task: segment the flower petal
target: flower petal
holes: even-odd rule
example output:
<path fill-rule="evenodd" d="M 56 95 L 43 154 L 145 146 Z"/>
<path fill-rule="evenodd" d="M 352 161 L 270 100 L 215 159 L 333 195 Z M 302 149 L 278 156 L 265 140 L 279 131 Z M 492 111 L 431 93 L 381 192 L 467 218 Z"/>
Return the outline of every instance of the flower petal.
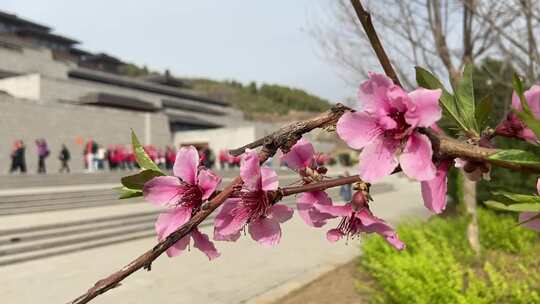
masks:
<path fill-rule="evenodd" d="M 179 207 L 167 211 L 159 215 L 155 225 L 156 232 L 160 240 L 165 238 L 173 232 L 178 228 L 187 222 L 188 222 L 191 217 L 192 208 Z"/>
<path fill-rule="evenodd" d="M 536 118 L 540 120 L 540 86 L 534 85 L 528 90 L 524 92 L 524 96 L 531 111 Z M 522 112 L 522 107 L 519 98 L 515 92 L 513 92 L 512 99 L 512 107 L 517 110 Z"/>
<path fill-rule="evenodd" d="M 293 213 L 293 209 L 283 204 L 275 204 L 268 209 L 268 213 L 269 217 L 279 222 L 279 223 L 283 223 L 287 221 L 291 218 L 292 218 Z"/>
<path fill-rule="evenodd" d="M 146 200 L 153 204 L 158 205 L 165 205 L 172 204 L 178 201 L 181 197 L 185 190 L 180 181 L 177 177 L 173 176 L 160 176 L 153 178 L 144 184 L 143 189 L 143 195 Z"/>
<path fill-rule="evenodd" d="M 393 108 L 400 112 L 405 112 L 407 108 L 407 104 L 410 102 L 410 98 L 407 93 L 401 87 L 397 85 L 392 85 L 394 86 L 389 87 L 387 92 L 386 95 L 390 100 L 392 107 Z"/>
<path fill-rule="evenodd" d="M 536 85 L 533 85 L 530 89 L 524 92 L 524 95 L 531 111 L 533 114 L 535 118 L 540 119 L 540 86 Z"/>
<path fill-rule="evenodd" d="M 240 208 L 243 208 L 239 199 L 228 199 L 224 204 L 218 215 L 216 216 L 215 223 L 215 231 L 222 237 L 224 237 L 237 234 L 244 226 L 246 224 L 249 217 L 249 212 L 239 212 Z"/>
<path fill-rule="evenodd" d="M 371 113 L 386 113 L 390 111 L 391 106 L 387 97 L 387 93 L 388 89 L 394 85 L 391 79 L 386 76 L 382 74 L 374 73 L 368 73 L 369 79 L 361 84 L 358 93 L 358 99 L 362 102 L 364 111 Z"/>
<path fill-rule="evenodd" d="M 155 224 L 156 232 L 160 241 L 164 239 L 177 229 L 184 224 L 190 219 L 191 215 L 191 208 L 179 207 L 160 214 Z M 172 246 L 167 250 L 167 256 L 172 257 L 178 255 L 188 246 L 190 240 L 190 236 L 188 235 L 178 241 Z"/>
<path fill-rule="evenodd" d="M 305 192 L 301 194 L 297 197 L 297 206 L 298 212 L 300 216 L 304 221 L 308 225 L 312 227 L 320 227 L 324 226 L 327 222 L 327 220 L 335 217 L 333 215 L 319 211 L 315 206 L 316 204 L 318 205 L 327 206 L 332 205 L 332 201 L 324 191 L 315 191 L 311 192 Z"/>
<path fill-rule="evenodd" d="M 540 196 L 540 177 L 537 182 L 537 192 Z"/>
<path fill-rule="evenodd" d="M 384 237 L 387 242 L 394 247 L 399 250 L 401 250 L 405 248 L 405 244 L 400 240 L 397 234 L 390 226 L 385 223 L 381 221 L 381 222 L 371 225 L 366 227 L 366 232 L 370 233 L 374 232 Z"/>
<path fill-rule="evenodd" d="M 442 110 L 439 104 L 439 99 L 442 93 L 442 89 L 430 90 L 421 88 L 409 93 L 410 101 L 411 101 L 407 106 L 407 110 L 405 114 L 405 119 L 410 125 L 415 126 L 429 127 L 442 118 Z"/>
<path fill-rule="evenodd" d="M 364 113 L 352 112 L 347 112 L 341 116 L 336 125 L 336 131 L 339 137 L 347 143 L 352 149 L 359 149 L 363 148 L 370 143 L 382 133 L 382 129 L 378 125 L 376 119 Z"/>
<path fill-rule="evenodd" d="M 259 158 L 256 151 L 252 150 L 246 150 L 242 158 L 240 169 L 240 175 L 243 181 L 246 188 L 251 191 L 256 191 L 261 190 L 261 171 L 259 162 Z"/>
<path fill-rule="evenodd" d="M 188 234 L 175 243 L 173 246 L 169 247 L 166 251 L 167 256 L 172 257 L 177 256 L 183 252 L 187 247 L 189 245 L 190 241 L 191 238 L 189 234 Z"/>
<path fill-rule="evenodd" d="M 524 127 L 517 135 L 517 137 L 521 138 L 526 141 L 532 144 L 537 145 L 539 144 L 539 141 L 534 132 L 530 128 Z"/>
<path fill-rule="evenodd" d="M 220 256 L 220 254 L 217 250 L 213 243 L 211 242 L 206 234 L 202 233 L 196 228 L 194 228 L 191 232 L 191 236 L 193 239 L 194 243 L 194 247 L 197 248 L 207 255 L 210 261 L 211 260 Z"/>
<path fill-rule="evenodd" d="M 355 213 L 355 216 L 361 221 L 362 225 L 367 226 L 373 225 L 381 222 L 384 223 L 384 221 L 373 215 L 371 211 L 366 208 L 364 208 Z"/>
<path fill-rule="evenodd" d="M 285 154 L 281 157 L 281 161 L 286 163 L 287 167 L 291 169 L 295 170 L 303 168 L 310 166 L 315 154 L 313 145 L 309 141 L 304 138 L 299 139 L 294 146 L 291 148 L 289 152 Z"/>
<path fill-rule="evenodd" d="M 209 198 L 219 185 L 221 181 L 221 178 L 212 171 L 208 169 L 204 169 L 199 172 L 198 177 L 198 185 L 201 190 L 203 194 L 202 199 L 205 200 Z"/>
<path fill-rule="evenodd" d="M 408 139 L 405 147 L 399 158 L 399 162 L 403 171 L 406 175 L 419 181 L 432 180 L 435 176 L 436 169 L 432 161 L 432 157 L 433 153 L 431 143 L 429 139 L 426 135 L 417 132 L 413 132 Z"/>
<path fill-rule="evenodd" d="M 421 189 L 425 207 L 435 213 L 439 214 L 445 209 L 446 205 L 447 179 L 448 172 L 450 164 L 450 161 L 443 161 L 438 165 L 435 177 L 434 179 L 427 181 L 421 181 Z"/>
<path fill-rule="evenodd" d="M 536 231 L 540 231 L 540 218 L 533 220 L 528 222 L 524 224 L 522 224 L 522 226 Z M 522 222 L 527 220 L 539 214 L 535 212 L 524 212 L 519 214 L 519 222 Z"/>
<path fill-rule="evenodd" d="M 328 231 L 326 235 L 327 240 L 332 243 L 336 242 L 341 239 L 344 235 L 340 230 L 336 229 L 332 229 Z"/>
<path fill-rule="evenodd" d="M 378 123 L 379 127 L 383 130 L 391 130 L 396 128 L 397 126 L 397 122 L 392 118 L 388 116 L 383 116 L 379 118 Z"/>
<path fill-rule="evenodd" d="M 278 175 L 277 174 L 274 170 L 267 166 L 263 166 L 260 170 L 261 176 L 262 190 L 267 191 L 274 191 L 278 189 L 279 181 Z"/>
<path fill-rule="evenodd" d="M 197 171 L 199 163 L 199 156 L 197 150 L 192 146 L 187 147 L 183 147 L 178 151 L 174 165 L 173 170 L 174 175 L 180 178 L 185 182 L 192 185 L 196 184 Z"/>
<path fill-rule="evenodd" d="M 345 217 L 351 215 L 352 211 L 353 211 L 350 203 L 348 203 L 340 206 L 336 205 L 327 205 L 315 204 L 314 207 L 318 210 L 325 213 L 335 216 L 340 216 Z"/>
<path fill-rule="evenodd" d="M 281 236 L 281 231 L 279 223 L 275 220 L 267 218 L 262 217 L 248 224 L 248 230 L 252 238 L 256 241 L 265 246 L 273 246 L 279 243 Z"/>
<path fill-rule="evenodd" d="M 362 150 L 360 155 L 359 174 L 364 181 L 370 182 L 374 182 L 391 173 L 398 165 L 398 160 L 395 154 L 399 145 L 399 141 L 383 138 L 378 138 L 373 142 Z"/>

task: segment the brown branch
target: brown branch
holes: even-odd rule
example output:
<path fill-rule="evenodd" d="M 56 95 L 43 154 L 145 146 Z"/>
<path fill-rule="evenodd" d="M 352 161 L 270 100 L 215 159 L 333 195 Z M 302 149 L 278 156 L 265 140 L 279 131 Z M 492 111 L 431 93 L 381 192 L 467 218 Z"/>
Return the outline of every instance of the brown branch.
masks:
<path fill-rule="evenodd" d="M 352 176 L 344 177 L 329 180 L 298 186 L 284 187 L 279 190 L 283 196 L 288 196 L 304 192 L 319 191 L 327 190 L 326 189 L 353 183 L 359 182 L 363 182 L 361 178 L 357 175 Z"/>
<path fill-rule="evenodd" d="M 76 304 L 87 303 L 99 295 L 104 293 L 110 289 L 115 287 L 124 279 L 136 271 L 142 268 L 150 270 L 152 262 L 179 240 L 185 236 L 205 219 L 231 195 L 234 187 L 242 182 L 240 177 L 237 177 L 206 204 L 185 224 L 180 227 L 174 232 L 161 241 L 153 248 L 140 256 L 118 271 L 99 281 L 84 294 L 69 303 Z M 313 118 L 297 122 L 284 127 L 268 136 L 258 140 L 246 147 L 254 148 L 263 145 L 263 147 L 259 153 L 259 157 L 262 163 L 270 157 L 279 149 L 289 149 L 302 135 L 316 128 L 323 128 L 334 125 L 347 108 L 339 103 L 330 110 L 320 114 Z"/>
<path fill-rule="evenodd" d="M 441 159 L 448 159 L 461 158 L 476 161 L 489 163 L 496 166 L 505 168 L 516 171 L 536 173 L 540 173 L 540 165 L 524 163 L 520 164 L 513 162 L 491 159 L 489 157 L 502 150 L 491 148 L 487 148 L 469 144 L 455 139 L 448 136 L 437 133 L 430 129 L 423 129 L 422 131 L 430 138 L 434 152 L 435 157 Z"/>
<path fill-rule="evenodd" d="M 99 281 L 83 295 L 69 303 L 76 304 L 87 303 L 97 296 L 116 286 L 124 279 L 136 271 L 142 268 L 150 270 L 151 263 L 170 247 L 185 236 L 205 219 L 229 197 L 233 190 L 234 186 L 241 184 L 241 177 L 237 177 L 209 202 L 185 224 L 159 243 L 152 249 L 143 254 L 120 270 Z M 265 144 L 259 155 L 261 162 L 274 155 L 278 148 L 285 147 L 290 148 L 302 134 L 318 127 L 329 127 L 334 125 L 341 116 L 348 108 L 342 105 L 337 105 L 336 107 L 311 119 L 295 123 L 287 126 L 264 138 L 258 140 L 253 143 L 265 142 Z M 515 170 L 535 172 L 540 173 L 540 167 L 536 166 L 521 165 L 488 159 L 489 156 L 500 150 L 480 147 L 462 142 L 444 135 L 438 134 L 428 129 L 422 131 L 428 135 L 432 143 L 436 158 L 445 159 L 458 157 L 478 161 L 486 161 L 495 165 Z M 357 175 L 343 178 L 326 181 L 319 183 L 295 187 L 283 188 L 281 193 L 285 196 L 303 192 L 320 190 L 361 181 Z M 258 146 L 252 143 L 252 147 Z"/>
<path fill-rule="evenodd" d="M 371 15 L 366 11 L 359 0 L 351 0 L 351 3 L 361 23 L 374 51 L 378 58 L 380 63 L 383 68 L 386 75 L 393 80 L 394 83 L 401 86 L 401 84 L 393 67 L 385 51 L 374 27 L 371 19 Z"/>
<path fill-rule="evenodd" d="M 303 134 L 307 133 L 316 128 L 324 128 L 330 126 L 334 126 L 337 121 L 345 111 L 350 109 L 339 103 L 338 103 L 328 111 L 306 120 L 292 123 L 283 127 L 280 129 L 266 136 L 244 146 L 236 149 L 230 150 L 229 153 L 234 156 L 241 155 L 247 149 L 253 149 L 268 143 L 280 148 L 286 153 L 290 148 L 301 136 Z"/>

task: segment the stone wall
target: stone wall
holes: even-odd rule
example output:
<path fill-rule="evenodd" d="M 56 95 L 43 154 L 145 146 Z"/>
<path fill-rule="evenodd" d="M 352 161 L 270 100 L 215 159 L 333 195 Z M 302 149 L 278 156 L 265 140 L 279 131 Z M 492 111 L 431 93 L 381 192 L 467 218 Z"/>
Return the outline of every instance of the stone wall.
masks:
<path fill-rule="evenodd" d="M 0 90 L 6 92 L 11 95 L 26 99 L 39 100 L 40 96 L 41 77 L 40 74 L 26 74 L 28 75 L 17 76 L 6 78 L 0 79 Z"/>
<path fill-rule="evenodd" d="M 177 147 L 184 144 L 208 144 L 210 148 L 216 155 L 220 150 L 225 149 L 237 148 L 256 139 L 256 131 L 254 126 L 243 126 L 245 127 L 229 128 L 223 128 L 204 130 L 199 130 L 175 132 L 173 141 Z"/>
<path fill-rule="evenodd" d="M 48 172 L 56 172 L 59 167 L 58 155 L 62 143 L 66 144 L 72 155 L 71 168 L 76 171 L 83 170 L 82 146 L 76 143 L 77 138 L 87 139 L 92 138 L 97 142 L 106 146 L 113 144 L 130 144 L 130 127 L 134 130 L 143 142 L 149 142 L 161 148 L 172 143 L 167 117 L 161 113 L 147 113 L 89 106 L 54 104 L 40 104 L 34 101 L 15 98 L 4 94 L 0 95 L 0 140 L 2 144 L 0 148 L 0 173 L 7 173 L 10 165 L 10 154 L 13 141 L 21 138 L 27 146 L 26 159 L 29 172 L 33 173 L 37 171 L 37 153 L 34 141 L 38 138 L 46 138 L 51 153 L 47 161 Z M 150 138 L 146 138 L 149 134 Z"/>
<path fill-rule="evenodd" d="M 58 78 L 67 78 L 67 71 L 75 67 L 75 64 L 62 61 L 58 61 L 53 59 L 51 51 L 44 48 L 31 47 L 9 48 L 0 46 L 0 59 L 1 57 L 0 70 L 6 71 L 18 74 L 29 74 L 38 73 L 40 74 Z"/>

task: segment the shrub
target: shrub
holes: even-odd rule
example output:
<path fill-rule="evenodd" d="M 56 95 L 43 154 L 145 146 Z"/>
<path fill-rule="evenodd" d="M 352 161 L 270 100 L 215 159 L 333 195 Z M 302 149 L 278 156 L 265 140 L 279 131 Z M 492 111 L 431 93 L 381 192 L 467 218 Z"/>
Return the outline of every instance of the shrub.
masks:
<path fill-rule="evenodd" d="M 479 210 L 479 224 L 481 228 L 481 243 L 484 249 L 482 257 L 478 259 L 474 257 L 465 238 L 466 218 L 457 218 L 449 219 L 433 218 L 427 224 L 418 222 L 398 226 L 399 237 L 407 244 L 406 250 L 399 252 L 390 247 L 380 238 L 369 238 L 362 246 L 363 253 L 360 264 L 360 270 L 368 272 L 375 281 L 375 287 L 371 288 L 371 302 L 376 303 L 540 303 L 540 286 L 538 282 L 539 276 L 536 270 L 540 264 L 533 258 L 523 258 L 539 250 L 537 234 L 515 226 L 515 219 L 509 216 L 494 215 L 491 211 Z M 514 255 L 520 253 L 519 259 Z"/>
<path fill-rule="evenodd" d="M 491 211 L 481 208 L 479 208 L 479 215 L 478 219 L 480 228 L 480 240 L 483 247 L 487 249 L 496 250 L 501 250 L 508 253 L 517 253 L 530 251 L 536 240 L 538 240 L 538 233 L 518 226 L 517 214 L 511 213 L 503 213 Z"/>

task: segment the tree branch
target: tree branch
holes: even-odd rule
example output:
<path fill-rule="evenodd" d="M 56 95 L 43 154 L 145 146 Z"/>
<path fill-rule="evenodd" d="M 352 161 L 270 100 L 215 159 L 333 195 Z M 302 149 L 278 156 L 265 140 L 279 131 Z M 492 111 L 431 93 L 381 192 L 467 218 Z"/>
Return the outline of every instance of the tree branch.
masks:
<path fill-rule="evenodd" d="M 88 303 L 92 299 L 116 286 L 123 280 L 134 272 L 143 268 L 150 270 L 152 262 L 179 240 L 190 233 L 192 229 L 196 227 L 204 220 L 230 196 L 235 186 L 241 185 L 242 181 L 239 175 L 219 193 L 201 208 L 190 220 L 160 242 L 150 250 L 140 256 L 118 271 L 99 281 L 84 294 L 69 303 L 76 304 Z M 244 151 L 245 148 L 254 148 L 264 145 L 259 153 L 259 157 L 262 163 L 275 154 L 278 149 L 290 149 L 302 135 L 316 128 L 325 128 L 329 126 L 334 126 L 337 121 L 347 108 L 341 104 L 337 104 L 332 109 L 313 118 L 291 124 L 282 128 L 268 136 L 260 139 L 238 150 Z"/>
<path fill-rule="evenodd" d="M 311 183 L 304 185 L 298 186 L 284 187 L 279 190 L 283 196 L 288 196 L 296 194 L 305 192 L 318 191 L 323 191 L 327 189 L 348 184 L 359 182 L 363 182 L 361 178 L 357 175 L 353 175 L 355 176 L 350 176 L 327 180 L 315 183 Z"/>
<path fill-rule="evenodd" d="M 384 70 L 386 75 L 393 80 L 394 83 L 400 86 L 402 86 L 393 67 L 389 59 L 375 30 L 371 19 L 371 15 L 366 11 L 359 0 L 351 0 L 352 6 L 353 6 L 360 21 L 369 40 L 374 51 L 378 58 L 380 63 Z"/>
<path fill-rule="evenodd" d="M 350 109 L 339 103 L 338 103 L 328 111 L 306 120 L 292 123 L 283 127 L 280 129 L 266 136 L 244 146 L 236 149 L 230 150 L 229 153 L 234 156 L 239 156 L 247 149 L 254 149 L 266 143 L 270 143 L 286 152 L 290 149 L 290 148 L 301 136 L 303 134 L 307 133 L 316 128 L 325 128 L 330 126 L 334 126 L 337 121 L 345 111 Z"/>

